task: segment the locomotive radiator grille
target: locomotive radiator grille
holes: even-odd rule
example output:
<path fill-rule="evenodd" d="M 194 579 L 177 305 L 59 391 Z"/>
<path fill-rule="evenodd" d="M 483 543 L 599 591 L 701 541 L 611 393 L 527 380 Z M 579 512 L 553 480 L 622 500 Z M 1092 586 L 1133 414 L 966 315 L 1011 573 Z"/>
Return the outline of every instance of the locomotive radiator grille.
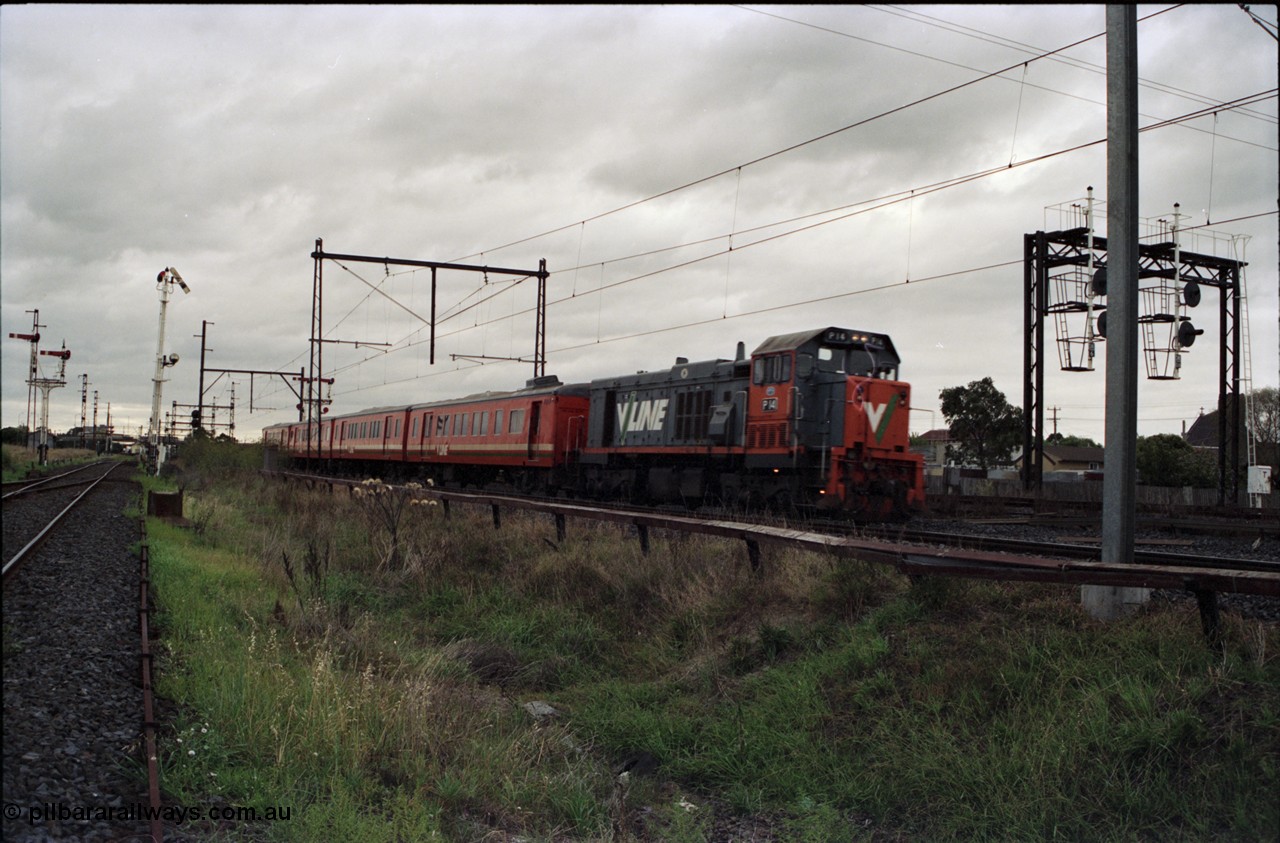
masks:
<path fill-rule="evenodd" d="M 786 447 L 788 443 L 787 422 L 759 423 L 751 425 L 748 430 L 748 447 L 754 449 L 769 449 Z"/>

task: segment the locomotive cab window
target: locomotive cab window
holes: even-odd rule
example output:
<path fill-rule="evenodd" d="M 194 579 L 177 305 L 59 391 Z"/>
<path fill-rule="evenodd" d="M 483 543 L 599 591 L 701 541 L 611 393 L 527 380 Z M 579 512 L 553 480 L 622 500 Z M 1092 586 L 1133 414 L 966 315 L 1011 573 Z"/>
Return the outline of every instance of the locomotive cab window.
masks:
<path fill-rule="evenodd" d="M 844 351 L 825 347 L 820 347 L 817 353 L 818 369 L 823 372 L 840 373 L 845 373 L 845 360 L 846 356 Z"/>
<path fill-rule="evenodd" d="M 771 356 L 756 358 L 753 364 L 753 383 L 757 385 L 783 383 L 789 382 L 791 375 L 791 359 L 789 354 L 781 354 Z"/>

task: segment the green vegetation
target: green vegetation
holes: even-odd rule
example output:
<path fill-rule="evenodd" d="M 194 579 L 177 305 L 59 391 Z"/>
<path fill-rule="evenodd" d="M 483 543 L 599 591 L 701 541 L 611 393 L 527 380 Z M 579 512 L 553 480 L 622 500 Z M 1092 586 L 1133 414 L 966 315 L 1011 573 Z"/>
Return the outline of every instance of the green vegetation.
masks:
<path fill-rule="evenodd" d="M 1215 488 L 1218 482 L 1217 455 L 1197 450 L 1176 434 L 1157 434 L 1146 437 L 1138 437 L 1136 445 L 1136 464 L 1141 481 L 1149 485 L 1175 487 Z"/>
<path fill-rule="evenodd" d="M 25 479 L 33 472 L 44 474 L 48 473 L 50 467 L 39 467 L 36 451 L 21 445 L 4 444 L 1 448 L 2 456 L 3 481 L 7 482 Z M 55 448 L 50 450 L 48 459 L 51 466 L 65 465 L 91 461 L 97 457 L 91 450 L 70 448 Z"/>
<path fill-rule="evenodd" d="M 753 573 L 739 544 L 682 535 L 656 534 L 649 556 L 619 527 L 572 521 L 562 544 L 549 517 L 507 512 L 496 531 L 487 509 L 441 508 L 370 482 L 360 494 L 280 485 L 226 471 L 224 481 L 185 488 L 190 529 L 148 524 L 164 658 L 158 669 L 160 694 L 178 705 L 179 720 L 163 738 L 162 782 L 172 803 L 290 808 L 289 820 L 257 824 L 255 835 L 285 840 L 714 840 L 732 823 L 752 821 L 780 840 L 1273 840 L 1279 827 L 1280 629 L 1226 615 L 1224 654 L 1206 648 L 1194 606 L 1154 606 L 1120 623 L 1094 624 L 1079 611 L 1074 588 L 907 579 L 856 561 L 767 549 L 761 570 Z M 185 455 L 179 482 L 220 472 Z M 549 702 L 559 714 L 535 717 L 523 704 Z M 216 449 L 202 460 L 241 459 Z"/>
<path fill-rule="evenodd" d="M 1019 447 L 1022 435 L 1023 413 L 1021 408 L 1013 406 L 995 386 L 992 378 L 987 377 L 964 386 L 945 388 L 939 392 L 940 408 L 950 432 L 951 442 L 947 445 L 948 457 L 959 465 L 971 465 L 986 469 L 1009 463 L 1015 450 Z"/>

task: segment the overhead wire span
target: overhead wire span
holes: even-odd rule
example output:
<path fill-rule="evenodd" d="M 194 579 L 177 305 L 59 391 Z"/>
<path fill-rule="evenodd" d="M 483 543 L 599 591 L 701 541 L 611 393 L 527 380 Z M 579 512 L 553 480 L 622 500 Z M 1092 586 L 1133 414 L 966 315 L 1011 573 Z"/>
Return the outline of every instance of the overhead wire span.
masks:
<path fill-rule="evenodd" d="M 932 185 L 924 189 L 890 194 L 891 198 L 879 204 L 749 242 L 733 248 L 738 251 L 827 225 L 925 195 L 965 184 L 1012 169 L 1031 165 L 1062 155 L 1105 143 L 1107 139 L 1101 138 L 1019 161 L 1009 165 L 1000 165 Z M 601 283 L 595 292 L 599 293 L 728 254 L 727 248 L 606 284 L 603 281 L 603 261 Z M 1209 110 L 1203 109 L 1140 128 L 1139 133 L 1173 125 L 1201 116 Z M 1229 108 L 1237 103 L 1250 104 L 1275 96 L 1276 88 L 1243 97 L 1223 105 Z M 492 321 L 499 321 L 530 313 L 533 309 L 527 308 Z M 369 357 L 341 369 L 335 370 L 335 374 L 376 358 Z M 573 296 L 548 301 L 548 307 L 570 300 Z M 722 235 L 702 242 L 724 239 Z M 398 345 L 387 353 L 402 349 Z M 894 284 L 875 289 L 888 289 Z M 411 347 L 417 343 L 410 343 L 402 348 Z M 598 343 L 610 341 L 598 339 Z"/>
<path fill-rule="evenodd" d="M 1024 87 L 1026 70 L 1031 62 L 1053 57 L 1064 51 L 1102 36 L 1098 34 L 1071 43 L 1039 55 L 1032 59 L 1015 64 L 997 71 L 985 73 L 977 78 L 929 95 L 851 124 L 756 158 L 732 168 L 677 186 L 645 198 L 628 203 L 611 210 L 589 217 L 569 225 L 561 226 L 543 233 L 520 239 L 476 254 L 484 254 L 490 251 L 496 251 L 566 230 L 571 225 L 579 225 L 584 227 L 587 222 L 598 220 L 645 203 L 712 180 L 728 173 L 736 171 L 739 175 L 739 186 L 742 168 L 768 160 L 841 133 L 902 111 L 973 85 L 990 78 L 1004 74 L 1010 70 L 1022 66 L 1024 73 Z M 791 230 L 769 237 L 759 239 L 740 247 L 735 247 L 733 243 L 733 237 L 739 233 L 732 230 L 736 225 L 736 203 L 735 207 L 735 223 L 728 236 L 729 240 L 729 249 L 699 257 L 689 261 L 684 261 L 662 269 L 618 281 L 607 285 L 603 283 L 604 262 L 600 262 L 601 270 L 601 282 L 596 291 L 598 293 L 628 283 L 705 260 L 720 254 L 727 254 L 738 248 L 745 248 L 774 240 L 783 237 L 802 232 L 818 226 L 842 220 L 854 215 L 883 207 L 903 200 L 899 198 L 855 213 L 841 215 L 812 225 Z M 1085 148 L 1105 141 L 1094 141 L 1054 152 L 1021 162 L 1015 163 L 1011 161 L 1007 167 L 983 171 L 954 179 L 944 183 L 936 189 L 943 189 L 965 183 L 1001 170 L 1037 162 L 1052 157 Z M 395 300 L 380 289 L 357 275 L 355 276 L 375 292 L 391 301 L 414 316 L 425 324 L 430 324 L 427 320 Z M 1155 128 L 1182 123 L 1194 116 L 1198 116 L 1200 111 L 1193 115 L 1160 121 L 1141 130 L 1145 131 Z M 449 318 L 455 318 L 490 299 L 487 298 L 456 313 L 451 314 Z M 1207 114 L 1209 110 L 1225 110 L 1226 103 L 1202 111 Z M 1146 20 L 1171 10 L 1165 9 L 1142 19 Z M 711 242 L 717 239 L 723 239 L 723 235 L 719 238 L 711 238 L 697 243 Z M 917 193 L 913 190 L 906 198 L 913 198 Z M 722 318 L 727 317 L 727 286 L 726 288 L 726 305 L 725 314 Z M 560 299 L 550 303 L 555 305 L 566 300 Z M 512 314 L 506 318 L 513 318 L 517 315 L 513 310 Z M 344 266 L 343 269 L 355 275 L 350 269 Z M 775 223 L 765 227 L 772 227 L 783 223 Z M 667 251 L 677 247 L 670 247 L 659 251 Z M 417 343 L 410 343 L 402 347 L 410 347 Z M 358 361 L 352 366 L 359 366 L 363 361 Z M 574 291 L 570 298 L 576 296 L 576 284 Z M 465 302 L 474 292 L 461 300 Z M 366 300 L 372 295 L 371 291 L 362 302 Z M 402 346 L 398 343 L 396 348 L 390 349 L 393 351 Z M 830 213 L 833 211 L 824 211 L 816 214 Z M 408 335 L 411 337 L 422 329 Z M 524 310 L 521 315 L 530 311 Z M 581 267 L 573 267 L 575 271 Z M 389 267 L 387 278 L 390 276 Z M 757 227 L 756 231 L 764 227 Z M 579 265 L 581 260 L 579 255 Z"/>
<path fill-rule="evenodd" d="M 871 116 L 717 172 L 628 203 L 613 209 L 567 224 L 457 259 L 466 260 L 487 252 L 494 252 L 564 231 L 581 223 L 596 221 L 646 203 L 713 180 L 746 167 L 752 166 L 906 110 L 998 76 L 1032 61 L 1038 61 L 1104 36 L 1104 32 L 1072 42 L 1033 58 L 996 71 L 986 72 L 976 78 L 927 95 Z"/>
<path fill-rule="evenodd" d="M 1062 60 L 1060 53 L 1105 36 L 1105 32 L 1086 37 L 995 71 L 985 71 L 960 65 L 965 69 L 981 74 L 973 79 L 920 98 L 913 101 L 734 166 L 611 209 L 543 232 L 525 237 L 458 259 L 465 260 L 487 252 L 499 251 L 562 232 L 574 226 L 592 222 L 699 185 L 736 171 L 774 158 L 938 98 L 1028 65 L 1032 62 L 1051 59 Z M 775 14 L 739 6 L 744 10 L 859 40 L 867 39 Z M 1145 15 L 1139 22 L 1144 22 L 1176 9 L 1176 5 Z M 1190 93 L 1178 91 L 1180 95 L 1206 102 L 1210 100 Z M 915 54 L 938 61 L 943 60 L 921 54 Z M 1239 141 L 1264 148 L 1271 148 L 1245 141 Z M 914 54 L 910 51 L 899 48 L 891 48 Z M 1031 87 L 1042 87 L 1025 83 Z"/>
<path fill-rule="evenodd" d="M 911 9 L 897 7 L 872 5 L 865 8 L 892 15 L 992 44 L 1018 50 L 1033 55 L 1043 52 L 1043 48 L 1006 38 L 995 36 Z M 1142 87 L 1207 104 L 1213 104 L 1216 100 L 1207 96 L 1170 85 L 1139 77 L 1138 84 Z M 1057 55 L 1051 57 L 1050 61 L 1063 64 L 1098 75 L 1106 75 L 1105 66 L 1074 57 Z M 945 64 L 976 72 L 980 69 L 925 54 L 910 53 L 921 57 Z M 1244 109 L 1239 112 L 1249 117 L 1272 123 L 1278 122 L 1276 116 Z M 1029 85 L 1033 88 L 1089 102 L 1086 98 L 1038 85 Z M 1182 7 L 1186 4 L 1178 4 L 1141 18 L 1140 23 L 1157 16 Z M 886 44 L 881 44 L 890 49 L 900 49 Z"/>

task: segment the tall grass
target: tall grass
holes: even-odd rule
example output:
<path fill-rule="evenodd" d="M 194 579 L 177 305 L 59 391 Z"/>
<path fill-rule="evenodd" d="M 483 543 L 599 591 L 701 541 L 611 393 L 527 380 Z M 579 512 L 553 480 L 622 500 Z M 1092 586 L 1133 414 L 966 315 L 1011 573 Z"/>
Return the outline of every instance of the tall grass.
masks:
<path fill-rule="evenodd" d="M 740 545 L 697 536 L 654 534 L 651 554 L 618 526 L 575 522 L 559 544 L 548 516 L 508 512 L 496 531 L 486 510 L 411 506 L 396 517 L 396 558 L 362 497 L 255 482 L 210 485 L 187 496 L 200 530 L 153 526 L 153 571 L 170 658 L 160 668 L 162 691 L 184 707 L 164 768 L 165 786 L 177 796 L 297 807 L 293 820 L 269 828 L 279 838 L 384 840 L 423 839 L 716 839 L 716 828 L 737 814 L 760 819 L 782 839 L 1225 839 L 1272 839 L 1280 821 L 1274 794 L 1280 785 L 1280 635 L 1275 627 L 1226 616 L 1226 651 L 1216 656 L 1202 641 L 1194 606 L 1157 606 L 1115 624 L 1095 624 L 1077 608 L 1074 589 L 929 580 L 914 583 L 873 565 L 814 554 L 774 551 L 753 571 Z M 520 704 L 536 699 L 551 701 L 560 716 L 535 720 Z"/>

